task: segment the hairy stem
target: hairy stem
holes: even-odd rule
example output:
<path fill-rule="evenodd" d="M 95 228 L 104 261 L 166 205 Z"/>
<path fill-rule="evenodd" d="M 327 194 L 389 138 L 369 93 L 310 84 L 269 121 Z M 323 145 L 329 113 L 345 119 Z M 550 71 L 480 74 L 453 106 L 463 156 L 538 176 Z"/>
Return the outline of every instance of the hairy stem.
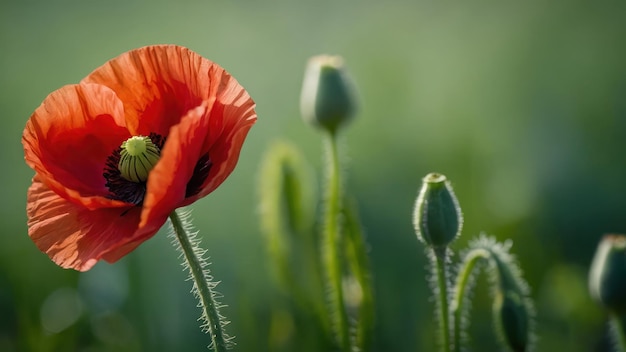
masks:
<path fill-rule="evenodd" d="M 462 315 L 465 308 L 464 306 L 466 302 L 466 290 L 472 276 L 472 272 L 479 260 L 489 258 L 490 253 L 486 250 L 480 248 L 472 250 L 466 257 L 458 274 L 454 289 L 454 295 L 450 307 L 453 319 L 453 327 L 452 331 L 453 335 L 453 344 L 455 352 L 460 352 L 461 350 L 462 330 L 464 327 L 462 323 Z"/>
<path fill-rule="evenodd" d="M 347 256 L 351 269 L 359 284 L 362 296 L 360 301 L 355 340 L 355 345 L 359 352 L 369 352 L 371 349 L 371 340 L 374 329 L 374 302 L 372 284 L 369 261 L 367 255 L 367 247 L 365 241 L 364 235 L 354 202 L 346 202 L 345 211 L 345 232 L 347 236 Z"/>
<path fill-rule="evenodd" d="M 626 315 L 613 314 L 611 317 L 612 330 L 614 337 L 616 345 L 616 351 L 626 351 Z"/>
<path fill-rule="evenodd" d="M 442 351 L 446 352 L 450 352 L 450 332 L 449 321 L 448 298 L 448 289 L 446 265 L 447 255 L 445 254 L 441 255 L 433 252 L 431 257 L 433 258 L 437 277 L 439 308 L 439 320 L 441 335 Z"/>
<path fill-rule="evenodd" d="M 333 328 L 342 351 L 347 352 L 351 350 L 350 343 L 349 328 L 346 310 L 345 311 L 342 283 L 341 240 L 339 228 L 339 215 L 341 210 L 340 171 L 336 133 L 330 132 L 327 135 L 328 151 L 326 195 L 324 207 L 325 211 L 323 229 L 323 264 L 325 268 L 326 274 L 327 285 L 329 289 L 329 302 Z"/>
<path fill-rule="evenodd" d="M 205 267 L 207 263 L 202 257 L 204 251 L 197 246 L 199 241 L 194 238 L 195 234 L 189 233 L 190 224 L 174 210 L 170 215 L 171 224 L 183 254 L 192 279 L 194 284 L 193 292 L 197 295 L 200 302 L 200 306 L 203 312 L 203 318 L 206 319 L 206 328 L 211 337 L 211 343 L 210 348 L 217 352 L 226 352 L 230 344 L 224 330 L 225 322 L 219 312 L 219 305 L 216 301 L 213 289 L 216 286 Z"/>

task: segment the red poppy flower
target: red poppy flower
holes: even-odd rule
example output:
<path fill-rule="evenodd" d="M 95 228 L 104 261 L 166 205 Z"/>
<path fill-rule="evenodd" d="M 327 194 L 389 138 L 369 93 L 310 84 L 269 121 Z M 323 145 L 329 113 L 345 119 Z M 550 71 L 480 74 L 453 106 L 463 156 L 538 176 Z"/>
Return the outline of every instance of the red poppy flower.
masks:
<path fill-rule="evenodd" d="M 82 271 L 89 270 L 100 258 L 114 263 L 157 232 L 174 209 L 190 204 L 215 190 L 235 168 L 245 136 L 256 120 L 255 105 L 243 87 L 220 66 L 183 47 L 170 45 L 144 47 L 125 53 L 101 66 L 77 84 L 65 86 L 49 95 L 32 115 L 26 125 L 22 138 L 26 163 L 37 172 L 28 191 L 27 208 L 29 235 L 36 245 L 58 265 Z"/>

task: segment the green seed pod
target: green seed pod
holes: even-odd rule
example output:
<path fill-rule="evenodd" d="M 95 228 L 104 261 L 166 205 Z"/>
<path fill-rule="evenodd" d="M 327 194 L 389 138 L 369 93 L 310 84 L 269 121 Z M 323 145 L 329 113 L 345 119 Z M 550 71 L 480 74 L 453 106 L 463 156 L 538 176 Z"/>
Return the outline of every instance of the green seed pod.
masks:
<path fill-rule="evenodd" d="M 305 121 L 333 133 L 342 125 L 346 124 L 355 113 L 356 105 L 352 83 L 347 74 L 341 57 L 335 56 L 321 55 L 310 58 L 305 73 L 302 89 L 300 102 L 302 116 Z"/>
<path fill-rule="evenodd" d="M 524 299 L 519 293 L 513 290 L 508 290 L 504 291 L 497 291 L 495 295 L 495 299 L 493 308 L 495 325 L 500 337 L 503 341 L 511 350 L 516 352 L 521 351 L 526 351 L 529 344 L 530 321 L 530 317 L 527 305 L 525 304 Z"/>
<path fill-rule="evenodd" d="M 120 156 L 118 167 L 122 177 L 129 181 L 136 182 L 143 182 L 147 180 L 149 173 L 159 160 L 160 156 L 160 150 L 152 141 L 149 137 L 141 136 L 133 136 L 122 143 L 121 147 Z"/>
<path fill-rule="evenodd" d="M 626 313 L 626 236 L 622 235 L 605 235 L 599 244 L 590 268 L 589 283 L 589 287 L 592 297 L 609 310 L 617 315 L 622 316 Z"/>
<path fill-rule="evenodd" d="M 444 250 L 460 233 L 462 226 L 462 213 L 457 199 L 449 182 L 444 175 L 436 173 L 430 173 L 423 178 L 423 183 L 416 202 L 413 220 L 416 233 L 419 240 L 432 247 L 437 252 Z"/>

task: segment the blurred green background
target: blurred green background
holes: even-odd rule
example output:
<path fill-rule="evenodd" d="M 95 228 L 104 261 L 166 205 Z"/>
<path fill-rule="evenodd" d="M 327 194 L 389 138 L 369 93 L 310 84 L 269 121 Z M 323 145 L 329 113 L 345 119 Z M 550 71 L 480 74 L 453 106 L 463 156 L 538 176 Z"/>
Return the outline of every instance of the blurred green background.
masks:
<path fill-rule="evenodd" d="M 33 173 L 24 163 L 21 136 L 26 120 L 48 94 L 63 85 L 76 82 L 109 59 L 125 51 L 149 44 L 180 43 L 227 68 L 257 101 L 258 122 L 251 131 L 235 173 L 215 192 L 192 206 L 196 227 L 201 231 L 223 299 L 230 334 L 236 336 L 237 351 L 270 351 L 272 311 L 283 300 L 270 276 L 271 268 L 258 227 L 256 185 L 259 161 L 270 142 L 278 138 L 294 140 L 318 171 L 322 165 L 320 135 L 299 119 L 299 90 L 307 58 L 324 52 L 343 55 L 359 89 L 360 113 L 345 134 L 343 151 L 348 163 L 346 189 L 357 197 L 368 238 L 377 300 L 376 351 L 434 351 L 435 329 L 423 246 L 416 241 L 411 222 L 412 208 L 422 176 L 431 171 L 443 172 L 451 179 L 465 214 L 464 234 L 454 247 L 458 249 L 483 230 L 501 240 L 511 238 L 537 306 L 538 351 L 606 351 L 606 314 L 589 299 L 586 286 L 587 268 L 602 233 L 625 232 L 626 188 L 626 35 L 626 1 L 377 1 L 373 0 L 265 1 L 3 0 L 0 4 L 0 128 L 1 235 L 0 240 L 0 351 L 203 351 L 209 339 L 197 329 L 198 310 L 165 230 L 114 265 L 101 263 L 85 274 L 58 268 L 26 236 L 25 194 Z M 498 350 L 492 330 L 488 289 L 479 288 L 474 298 L 471 347 L 476 351 Z M 292 328 L 306 331 L 306 324 Z"/>

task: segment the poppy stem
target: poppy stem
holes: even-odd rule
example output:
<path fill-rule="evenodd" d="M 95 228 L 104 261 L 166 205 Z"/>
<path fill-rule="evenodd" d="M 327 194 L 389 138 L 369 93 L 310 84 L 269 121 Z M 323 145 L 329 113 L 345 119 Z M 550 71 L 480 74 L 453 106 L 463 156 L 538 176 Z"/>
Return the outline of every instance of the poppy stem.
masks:
<path fill-rule="evenodd" d="M 488 260 L 490 257 L 490 253 L 486 250 L 481 248 L 477 248 L 468 253 L 460 267 L 455 286 L 453 290 L 453 296 L 450 308 L 453 320 L 453 326 L 452 330 L 453 338 L 453 347 L 455 352 L 461 352 L 461 348 L 463 329 L 465 329 L 467 324 L 463 325 L 463 315 L 467 309 L 466 304 L 469 303 L 467 298 L 469 295 L 466 291 L 471 284 L 473 271 L 477 263 L 481 260 Z"/>
<path fill-rule="evenodd" d="M 343 293 L 342 280 L 342 269 L 341 254 L 342 242 L 339 221 L 339 215 L 341 210 L 340 169 L 336 132 L 331 130 L 326 134 L 327 152 L 327 179 L 325 199 L 325 210 L 323 228 L 323 242 L 322 259 L 326 275 L 327 285 L 329 289 L 329 305 L 331 316 L 332 326 L 341 350 L 345 352 L 351 351 L 351 345 L 348 322 Z"/>
<path fill-rule="evenodd" d="M 616 350 L 626 351 L 626 317 L 624 313 L 613 313 L 611 317 L 611 327 L 613 335 L 615 342 L 615 346 Z"/>
<path fill-rule="evenodd" d="M 434 249 L 431 255 L 436 272 L 438 289 L 439 315 L 439 320 L 441 337 L 442 349 L 443 352 L 450 352 L 450 334 L 448 298 L 448 280 L 446 264 L 447 260 L 447 250 L 445 247 L 442 255 L 438 255 Z"/>
<path fill-rule="evenodd" d="M 211 343 L 208 347 L 217 352 L 226 352 L 231 343 L 224 331 L 224 327 L 226 323 L 225 319 L 219 312 L 220 305 L 216 299 L 216 293 L 214 289 L 217 284 L 213 279 L 208 268 L 208 263 L 203 257 L 203 253 L 207 252 L 198 246 L 200 241 L 197 237 L 197 232 L 192 231 L 192 227 L 190 222 L 188 213 L 179 214 L 176 210 L 170 214 L 171 225 L 177 240 L 175 244 L 184 256 L 185 260 L 184 266 L 189 270 L 190 276 L 193 281 L 192 293 L 199 299 L 199 305 L 202 309 L 202 319 L 205 323 L 200 327 L 211 336 Z"/>

